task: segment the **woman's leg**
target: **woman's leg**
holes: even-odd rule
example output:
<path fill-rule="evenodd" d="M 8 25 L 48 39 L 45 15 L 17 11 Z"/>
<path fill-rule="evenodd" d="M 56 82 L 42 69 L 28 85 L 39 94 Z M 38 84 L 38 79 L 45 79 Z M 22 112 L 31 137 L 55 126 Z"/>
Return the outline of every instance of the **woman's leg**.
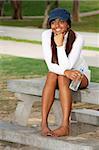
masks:
<path fill-rule="evenodd" d="M 87 87 L 89 83 L 88 84 L 88 80 L 86 76 L 84 74 L 80 85 L 80 89 L 83 89 Z"/>
<path fill-rule="evenodd" d="M 61 126 L 57 129 L 55 130 L 54 131 L 55 136 L 65 136 L 69 134 L 69 119 L 71 111 L 72 105 L 72 99 L 71 90 L 69 88 L 70 80 L 66 77 L 62 76 L 58 76 L 58 82 L 59 88 L 60 100 L 63 114 L 63 118 Z"/>
<path fill-rule="evenodd" d="M 41 122 L 42 133 L 43 135 L 47 135 L 52 133 L 50 129 L 48 127 L 48 115 L 54 100 L 55 91 L 58 77 L 57 74 L 50 72 L 49 72 L 47 76 L 47 79 L 43 90 L 42 99 L 42 124 Z"/>

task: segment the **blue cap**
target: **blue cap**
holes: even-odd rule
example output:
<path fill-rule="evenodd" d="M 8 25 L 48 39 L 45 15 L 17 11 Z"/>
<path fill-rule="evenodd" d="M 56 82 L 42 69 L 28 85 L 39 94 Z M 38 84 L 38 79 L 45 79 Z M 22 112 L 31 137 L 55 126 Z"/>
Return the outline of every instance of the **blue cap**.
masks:
<path fill-rule="evenodd" d="M 62 8 L 56 8 L 52 10 L 49 15 L 48 20 L 49 24 L 52 20 L 54 20 L 58 18 L 65 21 L 70 20 L 71 20 L 70 13 L 66 10 Z"/>

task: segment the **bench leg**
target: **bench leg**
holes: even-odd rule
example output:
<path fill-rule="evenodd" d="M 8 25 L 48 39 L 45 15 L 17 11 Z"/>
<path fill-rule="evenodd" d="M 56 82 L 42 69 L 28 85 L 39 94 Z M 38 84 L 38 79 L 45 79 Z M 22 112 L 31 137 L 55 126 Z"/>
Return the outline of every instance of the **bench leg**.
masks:
<path fill-rule="evenodd" d="M 23 126 L 26 126 L 28 121 L 29 116 L 32 108 L 32 106 L 35 101 L 33 98 L 34 97 L 26 94 L 21 94 L 17 93 L 15 94 L 19 101 L 18 102 L 17 107 L 15 112 L 15 116 L 13 120 L 13 122 Z"/>
<path fill-rule="evenodd" d="M 59 100 L 55 100 L 53 104 L 53 111 L 55 118 L 55 123 L 56 125 L 60 125 L 62 121 L 62 110 L 60 105 L 60 101 Z"/>

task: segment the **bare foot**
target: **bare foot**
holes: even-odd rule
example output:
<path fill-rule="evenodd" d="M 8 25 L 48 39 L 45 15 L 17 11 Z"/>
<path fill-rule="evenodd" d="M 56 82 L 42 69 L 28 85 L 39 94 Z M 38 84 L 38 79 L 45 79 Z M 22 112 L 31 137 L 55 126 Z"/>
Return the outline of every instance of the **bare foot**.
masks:
<path fill-rule="evenodd" d="M 41 135 L 46 136 L 53 136 L 53 131 L 48 128 L 49 127 L 44 127 L 43 129 L 42 127 Z"/>
<path fill-rule="evenodd" d="M 65 126 L 63 126 L 59 127 L 59 128 L 54 130 L 53 132 L 56 138 L 57 137 L 64 136 L 68 136 L 69 134 L 69 127 Z"/>

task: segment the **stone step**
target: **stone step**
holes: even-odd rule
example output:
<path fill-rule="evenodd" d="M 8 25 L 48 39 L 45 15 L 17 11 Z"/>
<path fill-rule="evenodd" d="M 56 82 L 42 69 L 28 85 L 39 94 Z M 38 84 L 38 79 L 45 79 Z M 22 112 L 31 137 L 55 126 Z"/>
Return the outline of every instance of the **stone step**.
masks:
<path fill-rule="evenodd" d="M 76 120 L 77 121 L 86 123 L 95 125 L 99 126 L 99 111 L 94 110 L 90 109 L 84 109 L 86 108 L 82 109 L 76 109 L 72 110 L 72 120 Z"/>
<path fill-rule="evenodd" d="M 12 92 L 19 93 L 29 94 L 31 95 L 42 96 L 42 92 L 45 82 L 46 77 L 42 77 L 44 78 L 27 79 L 23 79 L 11 80 L 8 81 L 7 86 L 8 90 Z M 73 100 L 76 101 L 85 102 L 95 104 L 99 104 L 99 83 L 95 83 L 91 82 L 88 88 L 82 90 L 78 90 L 78 92 L 73 92 Z M 55 97 L 57 99 L 59 99 L 59 94 L 58 90 L 56 90 Z"/>
<path fill-rule="evenodd" d="M 99 143 L 98 139 L 89 138 L 78 136 L 72 136 L 56 138 L 48 137 L 41 136 L 40 132 L 40 128 L 34 128 L 24 127 L 12 124 L 7 122 L 1 121 L 0 122 L 0 140 L 12 142 L 22 144 L 31 146 L 36 147 L 47 150 L 99 150 Z M 85 132 L 86 128 L 86 125 L 82 126 L 84 127 L 85 126 L 84 130 L 80 125 L 79 127 L 76 123 L 75 128 L 73 128 L 73 131 L 79 131 L 79 133 L 81 129 L 83 130 L 83 134 Z M 96 131 L 94 127 L 88 126 L 87 128 L 87 132 L 90 131 Z"/>

